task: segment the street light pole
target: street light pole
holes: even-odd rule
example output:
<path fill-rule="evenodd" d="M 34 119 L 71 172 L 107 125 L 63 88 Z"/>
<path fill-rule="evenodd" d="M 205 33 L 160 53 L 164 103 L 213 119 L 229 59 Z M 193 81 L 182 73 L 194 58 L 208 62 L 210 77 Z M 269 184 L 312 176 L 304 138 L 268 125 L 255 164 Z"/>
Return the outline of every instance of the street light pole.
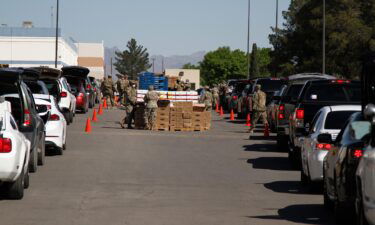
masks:
<path fill-rule="evenodd" d="M 59 33 L 58 35 L 59 25 L 59 0 L 57 0 L 56 17 L 56 33 L 55 50 L 55 68 L 57 68 L 58 56 L 58 37 Z"/>
<path fill-rule="evenodd" d="M 326 74 L 326 0 L 323 0 L 323 35 L 322 39 L 323 57 L 322 73 L 325 74 Z"/>
<path fill-rule="evenodd" d="M 247 75 L 249 79 L 251 78 L 250 71 L 250 24 L 251 20 L 250 22 L 251 5 L 251 1 L 249 0 L 248 1 L 248 24 L 247 41 Z"/>
<path fill-rule="evenodd" d="M 276 0 L 276 23 L 275 30 L 277 33 L 278 29 L 278 24 L 279 10 L 279 0 Z"/>

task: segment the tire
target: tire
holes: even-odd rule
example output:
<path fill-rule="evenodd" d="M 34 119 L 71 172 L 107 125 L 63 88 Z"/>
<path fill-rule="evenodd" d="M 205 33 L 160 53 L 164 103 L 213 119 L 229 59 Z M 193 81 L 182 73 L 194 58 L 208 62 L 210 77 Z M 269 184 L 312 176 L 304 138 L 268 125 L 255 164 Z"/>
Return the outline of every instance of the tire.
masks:
<path fill-rule="evenodd" d="M 45 163 L 45 135 L 43 135 L 42 138 L 41 142 L 39 143 L 38 158 L 38 164 L 39 166 L 43 166 Z M 39 152 L 40 149 L 40 154 Z"/>
<path fill-rule="evenodd" d="M 37 172 L 37 168 L 38 156 L 38 152 L 37 148 L 35 148 L 31 151 L 30 155 L 29 168 L 29 172 L 33 173 Z"/>
<path fill-rule="evenodd" d="M 24 177 L 24 189 L 28 189 L 30 184 L 30 179 L 29 172 L 28 169 Z"/>
<path fill-rule="evenodd" d="M 334 205 L 333 201 L 329 198 L 327 191 L 327 187 L 326 182 L 325 174 L 323 171 L 323 193 L 324 201 L 324 205 L 328 210 L 332 210 L 334 209 Z"/>
<path fill-rule="evenodd" d="M 336 196 L 336 200 L 334 202 L 334 216 L 336 224 L 347 224 L 347 223 L 352 217 L 349 216 L 353 215 L 348 211 L 347 207 L 346 207 L 339 201 L 337 197 Z"/>
<path fill-rule="evenodd" d="M 278 135 L 277 136 L 277 147 L 279 151 L 285 152 L 284 148 L 285 149 L 289 148 L 288 147 L 288 140 L 284 138 L 282 137 L 284 136 Z"/>
<path fill-rule="evenodd" d="M 22 172 L 15 182 L 9 183 L 6 184 L 7 188 L 7 195 L 9 199 L 18 200 L 22 199 L 24 195 L 24 173 L 22 170 Z"/>
<path fill-rule="evenodd" d="M 56 155 L 61 155 L 59 156 L 63 155 L 64 150 L 62 149 L 64 148 L 56 147 L 55 149 Z"/>
<path fill-rule="evenodd" d="M 306 186 L 310 184 L 311 182 L 309 176 L 305 175 L 305 172 L 304 174 L 303 170 L 302 168 L 300 174 L 301 179 L 300 177 L 302 185 Z"/>

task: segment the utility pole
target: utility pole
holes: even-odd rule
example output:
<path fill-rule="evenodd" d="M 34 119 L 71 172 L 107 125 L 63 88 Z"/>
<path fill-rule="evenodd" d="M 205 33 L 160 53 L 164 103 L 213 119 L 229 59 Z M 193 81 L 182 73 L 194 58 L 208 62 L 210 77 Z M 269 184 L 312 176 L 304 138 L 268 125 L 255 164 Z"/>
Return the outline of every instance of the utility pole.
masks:
<path fill-rule="evenodd" d="M 278 24 L 279 10 L 279 0 L 276 0 L 276 23 L 275 30 L 277 33 L 278 29 Z"/>
<path fill-rule="evenodd" d="M 110 60 L 111 68 L 111 76 L 113 76 L 113 58 L 112 56 Z"/>
<path fill-rule="evenodd" d="M 53 15 L 54 8 L 55 7 L 51 6 L 51 27 L 52 29 L 54 25 L 53 20 L 54 22 L 54 13 Z"/>
<path fill-rule="evenodd" d="M 155 58 L 152 58 L 153 64 L 152 62 L 153 73 L 155 73 Z"/>
<path fill-rule="evenodd" d="M 58 60 L 58 39 L 59 31 L 58 33 L 59 29 L 59 0 L 57 0 L 56 17 L 56 33 L 55 50 L 55 68 L 57 68 Z"/>
<path fill-rule="evenodd" d="M 251 20 L 250 22 L 251 5 L 251 2 L 252 1 L 248 0 L 248 24 L 247 41 L 247 73 L 248 79 L 251 79 L 250 72 L 250 24 Z"/>
<path fill-rule="evenodd" d="M 326 74 L 326 0 L 323 0 L 323 35 L 322 39 L 323 51 L 323 58 L 322 73 L 325 74 Z"/>

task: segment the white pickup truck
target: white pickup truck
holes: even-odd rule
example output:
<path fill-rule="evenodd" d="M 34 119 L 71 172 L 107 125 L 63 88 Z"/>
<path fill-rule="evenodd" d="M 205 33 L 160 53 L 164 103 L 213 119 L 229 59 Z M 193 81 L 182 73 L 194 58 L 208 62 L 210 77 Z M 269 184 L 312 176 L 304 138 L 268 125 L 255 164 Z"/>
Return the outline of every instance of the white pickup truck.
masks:
<path fill-rule="evenodd" d="M 29 177 L 28 168 L 30 153 L 30 143 L 27 139 L 18 129 L 17 124 L 11 114 L 11 107 L 10 102 L 5 101 L 4 98 L 0 98 L 0 184 L 5 192 L 7 198 L 12 199 L 22 199 L 24 194 L 24 188 L 28 188 L 29 184 Z"/>

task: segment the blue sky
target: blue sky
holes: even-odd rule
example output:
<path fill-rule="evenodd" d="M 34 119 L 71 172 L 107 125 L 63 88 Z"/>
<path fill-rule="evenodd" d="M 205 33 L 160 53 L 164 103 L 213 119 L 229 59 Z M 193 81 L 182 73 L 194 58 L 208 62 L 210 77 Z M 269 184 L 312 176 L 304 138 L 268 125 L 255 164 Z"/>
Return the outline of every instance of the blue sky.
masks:
<path fill-rule="evenodd" d="M 220 46 L 229 46 L 246 50 L 247 18 L 247 0 L 119 0 L 60 0 L 61 10 L 61 24 L 64 36 L 70 36 L 79 41 L 88 41 L 99 42 L 103 40 L 107 47 L 117 46 L 122 50 L 130 38 L 134 37 L 143 45 L 148 48 L 151 54 L 162 54 L 166 56 L 178 54 L 190 54 L 202 50 L 206 51 L 215 49 Z M 56 0 L 1 0 L 0 15 L 0 24 L 7 24 L 11 26 L 20 26 L 24 20 L 32 20 L 37 27 L 51 27 L 51 6 L 55 5 Z M 252 0 L 252 27 L 251 42 L 255 42 L 262 47 L 269 46 L 268 36 L 271 31 L 270 27 L 275 25 L 275 0 Z M 280 20 L 282 21 L 281 11 L 286 10 L 290 4 L 290 0 L 280 0 Z"/>

